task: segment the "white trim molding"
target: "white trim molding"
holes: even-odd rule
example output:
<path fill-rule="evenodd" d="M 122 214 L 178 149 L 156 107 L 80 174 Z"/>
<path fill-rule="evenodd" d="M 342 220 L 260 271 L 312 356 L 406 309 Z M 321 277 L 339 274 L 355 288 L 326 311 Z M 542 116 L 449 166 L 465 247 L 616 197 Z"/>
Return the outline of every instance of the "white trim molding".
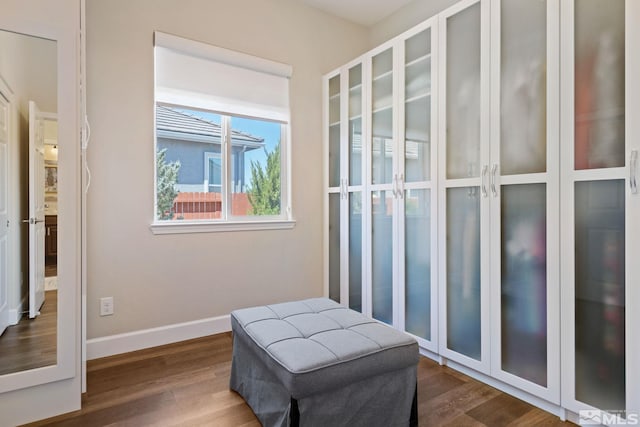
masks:
<path fill-rule="evenodd" d="M 231 331 L 230 314 L 193 321 L 126 333 L 91 339 L 87 340 L 87 360 L 95 359 L 168 344 L 225 332 Z"/>

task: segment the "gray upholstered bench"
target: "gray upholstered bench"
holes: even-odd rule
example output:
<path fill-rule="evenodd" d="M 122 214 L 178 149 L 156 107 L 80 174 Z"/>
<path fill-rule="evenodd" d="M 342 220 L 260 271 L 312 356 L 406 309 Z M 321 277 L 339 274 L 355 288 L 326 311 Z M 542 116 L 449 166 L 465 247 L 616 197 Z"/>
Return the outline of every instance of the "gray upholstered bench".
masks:
<path fill-rule="evenodd" d="M 237 310 L 231 313 L 233 336 L 233 355 L 230 388 L 241 394 L 264 426 L 398 426 L 417 425 L 416 392 L 416 373 L 419 356 L 416 340 L 404 334 L 325 298 L 318 298 L 299 301 Z"/>

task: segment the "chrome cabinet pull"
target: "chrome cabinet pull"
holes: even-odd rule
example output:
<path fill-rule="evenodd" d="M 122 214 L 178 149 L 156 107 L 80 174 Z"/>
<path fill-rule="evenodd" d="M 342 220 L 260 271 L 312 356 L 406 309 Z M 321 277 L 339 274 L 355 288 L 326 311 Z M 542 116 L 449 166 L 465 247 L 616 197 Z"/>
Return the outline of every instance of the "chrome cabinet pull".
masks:
<path fill-rule="evenodd" d="M 629 180 L 631 193 L 634 194 L 638 194 L 637 176 L 638 150 L 632 150 L 630 157 L 630 176 Z"/>
<path fill-rule="evenodd" d="M 495 164 L 492 166 L 491 175 L 491 189 L 493 197 L 497 197 L 496 182 L 496 174 L 498 166 L 499 165 Z"/>
<path fill-rule="evenodd" d="M 396 174 L 394 174 L 393 183 L 392 193 L 394 197 L 394 198 L 398 198 L 398 175 Z"/>
<path fill-rule="evenodd" d="M 398 182 L 398 189 L 399 197 L 400 199 L 404 199 L 404 174 L 400 174 Z"/>
<path fill-rule="evenodd" d="M 487 193 L 486 182 L 486 176 L 488 169 L 488 165 L 484 165 L 482 169 L 481 176 L 481 189 L 482 197 L 485 198 L 489 195 Z"/>

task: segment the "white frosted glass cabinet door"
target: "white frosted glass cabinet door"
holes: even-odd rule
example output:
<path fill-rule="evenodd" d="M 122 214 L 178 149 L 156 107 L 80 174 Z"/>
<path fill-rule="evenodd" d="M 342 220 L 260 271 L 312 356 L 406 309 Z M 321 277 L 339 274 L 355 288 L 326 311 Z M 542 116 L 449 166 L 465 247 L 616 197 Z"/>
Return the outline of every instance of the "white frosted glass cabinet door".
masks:
<path fill-rule="evenodd" d="M 492 0 L 492 111 L 500 113 L 492 115 L 491 161 L 488 168 L 489 198 L 491 202 L 491 234 L 492 374 L 499 379 L 552 402 L 559 403 L 560 393 L 559 366 L 560 362 L 557 326 L 559 319 L 559 270 L 558 253 L 559 217 L 558 213 L 559 173 L 558 117 L 559 111 L 559 62 L 556 48 L 550 47 L 559 40 L 559 0 Z"/>
<path fill-rule="evenodd" d="M 438 53 L 440 94 L 439 107 L 438 185 L 439 223 L 438 227 L 440 280 L 439 291 L 439 352 L 445 357 L 484 373 L 489 373 L 489 308 L 488 304 L 489 276 L 489 206 L 487 172 L 490 150 L 488 135 L 489 85 L 489 47 L 488 43 L 489 1 L 462 1 L 442 13 L 439 20 L 439 49 Z"/>
<path fill-rule="evenodd" d="M 598 408 L 613 410 L 626 410 L 625 381 L 625 257 L 625 180 L 608 179 L 575 182 L 575 399 Z M 604 169 L 601 176 L 611 178 L 617 176 L 613 168 L 625 166 L 625 0 L 608 0 L 606 9 L 595 0 L 576 0 L 574 5 L 575 29 L 574 85 L 575 103 L 574 157 L 576 170 Z"/>
<path fill-rule="evenodd" d="M 563 77 L 567 83 L 563 92 L 570 102 L 563 106 L 563 139 L 573 144 L 563 145 L 567 180 L 563 180 L 563 210 L 571 214 L 564 222 L 562 249 L 567 261 L 562 273 L 563 285 L 563 305 L 571 308 L 563 313 L 563 405 L 572 411 L 599 409 L 624 416 L 624 412 L 637 416 L 640 410 L 640 332 L 640 298 L 638 257 L 640 253 L 639 236 L 640 201 L 638 191 L 638 151 L 640 147 L 640 84 L 637 79 L 640 74 L 640 3 L 633 0 L 609 0 L 606 4 L 593 0 L 572 0 L 562 4 L 562 22 L 568 22 L 561 53 L 564 62 Z"/>
<path fill-rule="evenodd" d="M 415 28 L 400 43 L 399 79 L 402 87 L 399 103 L 401 122 L 398 162 L 398 176 L 402 186 L 397 190 L 400 197 L 398 225 L 398 273 L 400 326 L 417 338 L 420 345 L 428 350 L 437 351 L 437 257 L 435 253 L 437 235 L 436 210 L 437 204 L 435 186 L 437 182 L 434 141 L 438 138 L 435 133 L 432 112 L 436 110 L 435 82 L 437 74 L 434 69 L 437 34 L 437 23 L 435 19 Z"/>

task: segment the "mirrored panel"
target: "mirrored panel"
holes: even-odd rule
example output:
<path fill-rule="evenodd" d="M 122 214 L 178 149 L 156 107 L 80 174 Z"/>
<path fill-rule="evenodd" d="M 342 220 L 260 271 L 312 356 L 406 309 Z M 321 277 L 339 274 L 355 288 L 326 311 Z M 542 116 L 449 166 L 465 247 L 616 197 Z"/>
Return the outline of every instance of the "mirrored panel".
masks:
<path fill-rule="evenodd" d="M 0 108 L 3 118 L 0 127 L 0 164 L 4 178 L 0 180 L 0 199 L 8 200 L 5 210 L 0 207 L 0 224 L 8 224 L 8 218 L 19 218 L 22 222 L 0 229 L 0 375 L 38 368 L 57 364 L 58 320 L 58 295 L 57 272 L 58 243 L 57 239 L 58 209 L 58 170 L 57 81 L 57 42 L 21 34 L 0 30 Z"/>

